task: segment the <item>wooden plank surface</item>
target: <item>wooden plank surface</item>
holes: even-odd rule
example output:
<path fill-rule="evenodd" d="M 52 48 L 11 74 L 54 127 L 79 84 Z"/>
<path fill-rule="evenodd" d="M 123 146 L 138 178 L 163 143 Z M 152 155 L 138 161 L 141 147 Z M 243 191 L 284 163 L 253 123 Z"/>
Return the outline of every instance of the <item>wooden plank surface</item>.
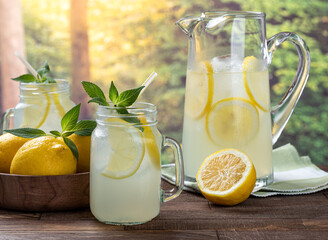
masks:
<path fill-rule="evenodd" d="M 293 196 L 277 196 L 266 198 L 251 197 L 243 203 L 232 207 L 215 206 L 199 195 L 187 192 L 183 192 L 179 198 L 163 204 L 159 216 L 146 224 L 131 226 L 120 226 L 108 225 L 98 222 L 93 216 L 88 208 L 73 211 L 53 212 L 22 212 L 0 209 L 0 239 L 130 239 L 239 239 L 328 239 L 328 189 L 314 194 Z M 328 171 L 328 165 L 323 168 Z"/>

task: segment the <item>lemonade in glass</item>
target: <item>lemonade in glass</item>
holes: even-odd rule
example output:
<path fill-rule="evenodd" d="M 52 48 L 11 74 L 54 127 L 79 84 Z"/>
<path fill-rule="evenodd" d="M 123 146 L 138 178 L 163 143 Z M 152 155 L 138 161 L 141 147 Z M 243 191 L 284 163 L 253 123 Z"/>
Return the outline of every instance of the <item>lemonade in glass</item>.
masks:
<path fill-rule="evenodd" d="M 174 140 L 167 137 L 163 137 L 157 129 L 156 112 L 156 106 L 146 103 L 136 103 L 131 107 L 125 108 L 126 114 L 119 113 L 122 108 L 111 106 L 98 106 L 97 117 L 97 126 L 92 135 L 91 146 L 90 175 L 90 207 L 93 214 L 99 221 L 109 224 L 125 225 L 138 224 L 149 221 L 159 214 L 161 203 L 172 199 L 176 197 L 181 193 L 183 186 L 183 167 L 181 151 L 178 143 Z M 175 157 L 178 177 L 176 186 L 179 186 L 176 192 L 165 198 L 161 189 L 161 149 L 165 146 L 172 147 Z"/>

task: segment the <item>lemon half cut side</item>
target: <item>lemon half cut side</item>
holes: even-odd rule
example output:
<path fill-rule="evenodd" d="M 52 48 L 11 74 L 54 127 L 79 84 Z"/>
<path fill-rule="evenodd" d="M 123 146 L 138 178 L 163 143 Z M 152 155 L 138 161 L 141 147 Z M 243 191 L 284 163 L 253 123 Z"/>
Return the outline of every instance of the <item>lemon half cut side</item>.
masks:
<path fill-rule="evenodd" d="M 222 146 L 223 145 L 234 145 L 246 143 L 255 137 L 258 131 L 259 125 L 259 114 L 257 109 L 253 103 L 247 99 L 241 98 L 229 98 L 221 100 L 215 103 L 211 109 L 206 117 L 206 130 L 209 137 L 214 144 Z"/>
<path fill-rule="evenodd" d="M 143 160 L 145 152 L 145 146 L 144 139 L 142 133 L 138 128 L 131 126 L 127 126 L 122 124 L 121 126 L 117 125 L 111 126 L 109 130 L 109 145 L 111 149 L 107 166 L 101 174 L 107 177 L 115 179 L 121 179 L 129 177 L 136 173 L 140 166 Z M 121 119 L 107 119 L 107 121 L 112 121 L 125 123 L 125 121 Z"/>
<path fill-rule="evenodd" d="M 248 198 L 254 188 L 256 180 L 256 174 L 254 166 L 249 157 L 244 153 L 236 149 L 224 149 L 207 157 L 199 169 L 196 178 L 198 186 L 204 197 L 215 204 L 226 205 L 235 205 L 242 202 Z"/>

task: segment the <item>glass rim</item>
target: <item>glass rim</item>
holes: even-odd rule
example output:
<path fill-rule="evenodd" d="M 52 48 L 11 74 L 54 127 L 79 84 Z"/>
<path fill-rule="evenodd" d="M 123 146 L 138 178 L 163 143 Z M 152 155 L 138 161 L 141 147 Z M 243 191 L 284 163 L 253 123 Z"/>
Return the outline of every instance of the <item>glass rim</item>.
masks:
<path fill-rule="evenodd" d="M 156 116 L 157 110 L 155 105 L 151 103 L 141 102 L 137 102 L 132 105 L 132 106 L 124 108 L 120 107 L 114 107 L 112 103 L 108 103 L 111 104 L 108 106 L 98 105 L 97 114 L 97 116 L 101 117 L 110 118 L 132 118 L 150 115 L 152 116 Z M 125 109 L 130 113 L 126 114 L 122 114 L 116 111 L 116 110 Z"/>
<path fill-rule="evenodd" d="M 261 18 L 265 17 L 265 13 L 263 12 L 245 11 L 207 11 L 202 13 L 202 17 L 209 18 L 223 16 L 233 16 L 231 15 L 241 18 Z"/>
<path fill-rule="evenodd" d="M 66 81 L 68 80 L 62 79 L 53 79 L 57 82 L 55 83 L 45 83 L 29 82 L 30 83 L 20 82 L 21 87 L 22 86 L 44 86 L 55 85 L 59 85 L 59 84 L 63 85 L 70 82 Z"/>
<path fill-rule="evenodd" d="M 150 113 L 153 112 L 157 112 L 156 107 L 155 105 L 151 103 L 141 102 L 135 102 L 132 106 L 129 107 L 125 107 L 126 110 L 148 110 L 146 111 Z M 112 104 L 113 103 L 108 103 L 111 104 L 108 106 L 98 105 L 98 108 L 106 109 L 111 110 L 123 109 L 123 107 L 117 107 Z"/>

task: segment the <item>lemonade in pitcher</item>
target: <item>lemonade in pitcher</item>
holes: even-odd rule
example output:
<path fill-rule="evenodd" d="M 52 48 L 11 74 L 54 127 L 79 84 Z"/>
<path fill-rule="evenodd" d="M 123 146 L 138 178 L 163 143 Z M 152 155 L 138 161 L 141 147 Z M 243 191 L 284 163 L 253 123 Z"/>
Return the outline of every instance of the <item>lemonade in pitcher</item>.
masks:
<path fill-rule="evenodd" d="M 187 75 L 183 137 L 183 149 L 185 161 L 185 175 L 190 178 L 194 179 L 201 164 L 207 156 L 222 149 L 229 148 L 236 148 L 246 153 L 250 158 L 254 164 L 258 178 L 265 178 L 272 174 L 272 162 L 271 158 L 272 146 L 272 141 L 270 107 L 269 84 L 267 65 L 253 56 L 249 56 L 244 58 L 240 64 L 236 64 L 236 68 L 231 67 L 232 63 L 229 57 L 221 58 L 214 58 L 210 61 L 202 61 L 196 69 L 188 69 Z M 229 64 L 229 70 L 225 67 Z"/>

